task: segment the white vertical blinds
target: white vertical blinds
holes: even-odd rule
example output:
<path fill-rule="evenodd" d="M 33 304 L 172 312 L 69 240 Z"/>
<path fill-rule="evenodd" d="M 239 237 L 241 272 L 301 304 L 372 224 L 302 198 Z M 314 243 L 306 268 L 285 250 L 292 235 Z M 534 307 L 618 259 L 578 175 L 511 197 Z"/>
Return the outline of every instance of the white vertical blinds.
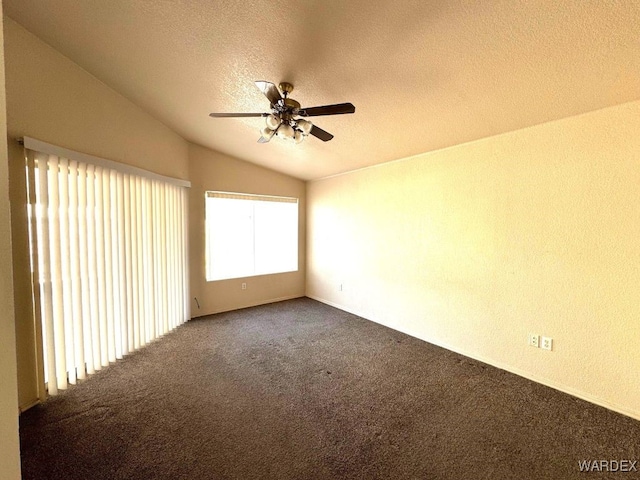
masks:
<path fill-rule="evenodd" d="M 187 190 L 181 185 L 132 173 L 131 169 L 120 171 L 107 164 L 97 165 L 49 153 L 42 153 L 26 149 L 35 315 L 42 325 L 42 343 L 47 391 L 52 395 L 168 332 L 189 319 L 187 263 Z"/>

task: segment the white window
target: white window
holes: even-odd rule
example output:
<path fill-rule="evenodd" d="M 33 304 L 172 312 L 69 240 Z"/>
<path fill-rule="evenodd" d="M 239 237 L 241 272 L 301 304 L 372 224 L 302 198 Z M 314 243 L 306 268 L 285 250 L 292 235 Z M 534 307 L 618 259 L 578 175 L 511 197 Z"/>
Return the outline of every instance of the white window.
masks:
<path fill-rule="evenodd" d="M 298 271 L 298 199 L 296 198 L 209 191 L 205 196 L 206 236 L 206 280 L 210 281 L 294 271 Z"/>

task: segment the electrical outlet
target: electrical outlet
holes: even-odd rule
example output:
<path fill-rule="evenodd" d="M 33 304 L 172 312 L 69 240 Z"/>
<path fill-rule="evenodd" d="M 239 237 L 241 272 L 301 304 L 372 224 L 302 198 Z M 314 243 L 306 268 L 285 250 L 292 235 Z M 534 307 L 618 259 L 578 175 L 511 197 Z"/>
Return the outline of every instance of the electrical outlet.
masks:
<path fill-rule="evenodd" d="M 241 285 L 241 289 L 244 290 L 248 289 L 247 288 L 247 284 L 243 282 Z"/>
<path fill-rule="evenodd" d="M 540 336 L 536 334 L 529 334 L 529 339 L 528 337 L 529 343 L 529 345 L 535 348 L 539 348 L 540 346 Z"/>
<path fill-rule="evenodd" d="M 552 350 L 553 340 L 552 338 L 543 336 L 541 339 L 541 348 L 551 351 Z"/>

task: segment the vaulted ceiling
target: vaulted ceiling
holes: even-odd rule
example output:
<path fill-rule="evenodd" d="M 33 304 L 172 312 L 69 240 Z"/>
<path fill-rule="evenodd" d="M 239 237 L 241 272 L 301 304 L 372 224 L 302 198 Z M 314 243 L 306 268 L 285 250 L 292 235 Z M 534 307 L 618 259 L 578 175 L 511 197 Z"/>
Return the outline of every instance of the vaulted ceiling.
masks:
<path fill-rule="evenodd" d="M 377 2 L 369 0 L 268 0 L 4 0 L 4 13 L 191 142 L 304 179 L 312 179 L 427 152 L 625 102 L 640 99 L 640 0 L 495 0 L 491 1 L 431 0 Z M 257 144 L 263 118 L 212 119 L 209 112 L 267 112 L 269 103 L 254 84 L 254 80 L 289 81 L 296 87 L 291 96 L 306 106 L 351 102 L 356 106 L 356 114 L 314 118 L 316 125 L 336 135 L 329 143 L 310 137 L 298 146 L 275 138 L 269 144 Z"/>

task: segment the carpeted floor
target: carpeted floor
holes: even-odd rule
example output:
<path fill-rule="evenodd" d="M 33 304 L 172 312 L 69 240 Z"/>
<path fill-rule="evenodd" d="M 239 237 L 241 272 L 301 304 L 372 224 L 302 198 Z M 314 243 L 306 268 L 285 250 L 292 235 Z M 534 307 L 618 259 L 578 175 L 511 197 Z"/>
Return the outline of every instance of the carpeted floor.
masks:
<path fill-rule="evenodd" d="M 640 426 L 639 422 L 314 301 L 304 298 L 202 318 L 189 322 L 162 339 L 20 416 L 23 479 L 421 479 L 551 479 L 640 478 L 640 473 L 580 473 L 579 460 L 640 460 Z"/>

